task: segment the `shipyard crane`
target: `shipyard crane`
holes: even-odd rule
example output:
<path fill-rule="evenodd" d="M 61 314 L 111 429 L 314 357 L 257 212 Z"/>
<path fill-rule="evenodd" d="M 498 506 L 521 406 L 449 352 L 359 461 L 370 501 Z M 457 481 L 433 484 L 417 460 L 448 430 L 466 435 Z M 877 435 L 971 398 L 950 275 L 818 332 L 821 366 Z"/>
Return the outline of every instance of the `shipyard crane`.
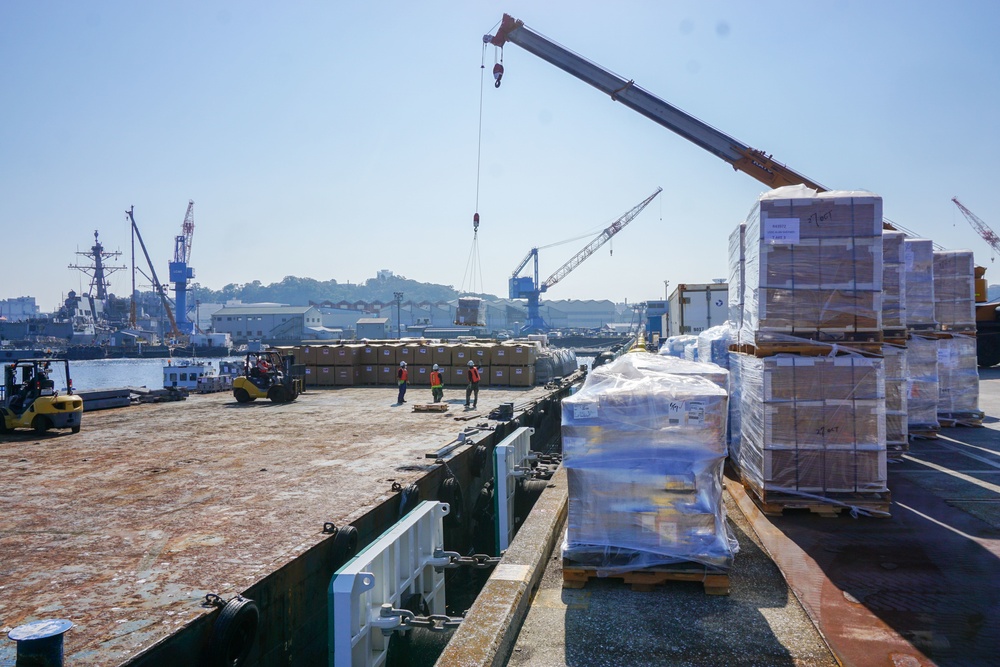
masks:
<path fill-rule="evenodd" d="M 174 285 L 177 327 L 184 334 L 192 334 L 196 325 L 187 319 L 187 304 L 188 280 L 194 279 L 194 269 L 188 266 L 191 251 L 194 227 L 193 207 L 195 203 L 190 199 L 182 226 L 182 233 L 175 237 L 175 251 L 173 261 L 169 263 L 169 279 Z"/>
<path fill-rule="evenodd" d="M 134 206 L 125 212 L 131 222 L 131 226 L 134 236 L 138 239 L 151 273 L 150 277 L 153 284 L 154 289 L 159 296 L 169 321 L 171 329 L 170 334 L 176 341 L 182 337 L 168 300 L 166 296 L 164 287 L 158 280 L 153 263 L 150 258 L 134 218 Z M 133 302 L 135 298 L 135 291 L 133 285 Z"/>
<path fill-rule="evenodd" d="M 977 358 L 979 366 L 989 367 L 1000 363 L 1000 302 L 990 300 L 987 293 L 988 289 L 984 277 L 985 271 L 983 267 L 976 266 L 976 286 L 975 290 L 976 302 Z M 982 220 L 961 203 L 956 196 L 952 200 L 975 230 L 987 243 L 995 253 L 1000 254 L 1000 237 Z"/>
<path fill-rule="evenodd" d="M 995 253 L 1000 254 L 1000 238 L 986 223 L 973 213 L 958 200 L 956 196 L 952 200 L 977 233 L 988 243 Z"/>
<path fill-rule="evenodd" d="M 730 164 L 733 168 L 748 174 L 771 188 L 802 184 L 819 191 L 827 191 L 825 187 L 772 159 L 771 155 L 747 145 L 694 117 L 636 85 L 633 80 L 627 80 L 563 47 L 529 28 L 521 21 L 505 14 L 495 35 L 483 35 L 483 42 L 502 48 L 508 42 L 513 43 L 609 95 L 613 101 L 619 102 L 694 143 Z M 501 83 L 497 77 L 496 88 Z"/>
<path fill-rule="evenodd" d="M 539 247 L 533 247 L 515 269 L 509 280 L 509 298 L 514 299 L 527 298 L 527 321 L 521 329 L 522 334 L 549 330 L 540 314 L 540 294 L 546 291 L 564 278 L 614 236 L 628 225 L 663 189 L 658 187 L 652 194 L 616 220 L 593 239 L 590 243 L 568 260 L 543 283 L 539 283 L 538 256 Z M 533 260 L 533 276 L 520 276 L 521 271 Z"/>

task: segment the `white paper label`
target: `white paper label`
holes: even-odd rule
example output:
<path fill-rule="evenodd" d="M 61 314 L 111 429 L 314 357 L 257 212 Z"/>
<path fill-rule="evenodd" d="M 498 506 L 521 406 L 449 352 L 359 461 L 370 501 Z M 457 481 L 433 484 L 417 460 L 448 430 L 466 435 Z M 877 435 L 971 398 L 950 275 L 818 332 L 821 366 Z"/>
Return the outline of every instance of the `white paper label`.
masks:
<path fill-rule="evenodd" d="M 692 401 L 687 404 L 687 414 L 688 424 L 699 426 L 703 425 L 705 420 L 705 403 L 698 401 Z"/>
<path fill-rule="evenodd" d="M 596 402 L 588 402 L 586 403 L 575 403 L 573 406 L 573 415 L 575 420 L 597 418 L 598 414 L 598 407 Z"/>
<path fill-rule="evenodd" d="M 763 223 L 764 240 L 766 244 L 772 245 L 779 244 L 798 244 L 800 239 L 800 222 L 798 218 L 767 218 Z"/>

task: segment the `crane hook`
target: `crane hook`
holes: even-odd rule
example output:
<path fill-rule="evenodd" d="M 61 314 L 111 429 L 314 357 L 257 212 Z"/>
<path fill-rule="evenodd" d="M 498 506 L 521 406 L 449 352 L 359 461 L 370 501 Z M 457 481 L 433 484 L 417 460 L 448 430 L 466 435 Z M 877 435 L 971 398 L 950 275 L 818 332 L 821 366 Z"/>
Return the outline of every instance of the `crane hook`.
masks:
<path fill-rule="evenodd" d="M 473 219 L 474 225 L 474 232 L 477 232 L 478 230 L 480 219 L 478 212 L 476 212 Z"/>
<path fill-rule="evenodd" d="M 500 63 L 496 63 L 493 69 L 493 73 L 495 80 L 495 87 L 499 88 L 501 84 L 501 80 L 504 72 L 504 66 Z"/>

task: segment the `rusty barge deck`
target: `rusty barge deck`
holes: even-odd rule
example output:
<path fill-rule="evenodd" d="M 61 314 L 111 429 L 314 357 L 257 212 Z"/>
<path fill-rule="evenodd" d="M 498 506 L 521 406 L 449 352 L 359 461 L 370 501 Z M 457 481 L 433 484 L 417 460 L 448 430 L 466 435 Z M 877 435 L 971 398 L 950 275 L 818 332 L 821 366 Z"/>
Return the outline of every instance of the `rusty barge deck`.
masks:
<path fill-rule="evenodd" d="M 393 522 L 399 505 L 393 483 L 421 485 L 421 498 L 434 498 L 434 479 L 445 467 L 426 455 L 453 441 L 465 427 L 486 422 L 489 411 L 504 402 L 514 402 L 517 420 L 505 424 L 491 421 L 480 437 L 497 439 L 517 425 L 539 425 L 540 414 L 552 413 L 558 431 L 558 410 L 544 410 L 564 388 L 483 388 L 477 412 L 464 410 L 464 391 L 447 390 L 448 412 L 414 413 L 413 402 L 429 402 L 429 390 L 410 388 L 407 405 L 395 406 L 396 387 L 311 390 L 292 404 L 236 403 L 229 394 L 195 395 L 183 402 L 147 405 L 85 414 L 82 433 L 39 436 L 23 432 L 1 440 L 0 496 L 4 506 L 0 543 L 0 620 L 4 630 L 41 618 L 69 618 L 75 626 L 64 638 L 68 664 L 185 664 L 209 642 L 211 608 L 203 605 L 207 593 L 229 598 L 245 592 L 261 604 L 262 649 L 325 656 L 325 586 L 329 581 L 331 535 L 324 533 L 324 524 L 354 524 L 363 545 Z M 0 664 L 13 664 L 14 643 L 0 645 Z M 462 445 L 449 465 L 456 469 L 471 447 Z"/>

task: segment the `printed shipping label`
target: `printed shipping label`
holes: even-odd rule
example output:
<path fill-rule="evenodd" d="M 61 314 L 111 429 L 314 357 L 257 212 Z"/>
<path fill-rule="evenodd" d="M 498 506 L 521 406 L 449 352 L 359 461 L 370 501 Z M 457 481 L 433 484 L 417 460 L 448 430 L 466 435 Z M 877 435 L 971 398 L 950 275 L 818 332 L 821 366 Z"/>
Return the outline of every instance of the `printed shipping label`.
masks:
<path fill-rule="evenodd" d="M 598 417 L 598 404 L 595 402 L 588 402 L 586 403 L 575 403 L 573 406 L 573 415 L 575 420 L 586 419 L 593 419 Z"/>
<path fill-rule="evenodd" d="M 798 244 L 800 239 L 800 222 L 798 218 L 769 218 L 763 221 L 763 230 L 765 243 L 770 245 L 783 244 Z"/>

